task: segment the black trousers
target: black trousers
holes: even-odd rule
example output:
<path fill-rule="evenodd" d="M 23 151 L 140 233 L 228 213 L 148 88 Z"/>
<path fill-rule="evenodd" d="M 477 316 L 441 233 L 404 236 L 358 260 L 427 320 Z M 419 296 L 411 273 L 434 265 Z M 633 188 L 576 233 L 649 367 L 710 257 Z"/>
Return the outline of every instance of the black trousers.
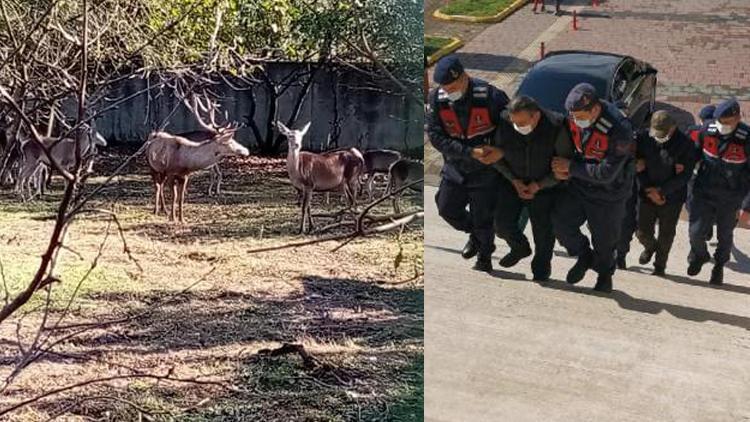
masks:
<path fill-rule="evenodd" d="M 560 193 L 553 214 L 553 224 L 555 235 L 560 243 L 568 252 L 572 256 L 578 256 L 590 249 L 593 244 L 593 261 L 592 268 L 599 274 L 614 274 L 615 268 L 615 253 L 617 244 L 621 234 L 621 224 L 625 214 L 625 203 L 627 199 L 611 201 L 595 201 L 584 197 L 574 189 L 569 189 L 565 192 Z M 588 222 L 588 227 L 591 234 L 591 241 L 580 231 L 584 222 Z"/>
<path fill-rule="evenodd" d="M 628 254 L 630 250 L 630 245 L 637 228 L 638 189 L 638 185 L 634 180 L 633 187 L 633 191 L 631 195 L 625 203 L 625 213 L 622 222 L 621 234 L 616 247 L 618 256 L 624 256 Z"/>
<path fill-rule="evenodd" d="M 741 207 L 742 198 L 735 198 L 722 195 L 706 193 L 701 191 L 693 190 L 690 200 L 689 209 L 689 231 L 691 250 L 688 257 L 689 262 L 710 260 L 710 256 L 707 246 L 707 237 L 715 222 L 718 244 L 713 257 L 717 265 L 722 265 L 729 261 L 731 250 L 733 246 L 733 231 L 737 222 L 737 213 Z"/>
<path fill-rule="evenodd" d="M 676 232 L 676 228 L 682 208 L 683 202 L 669 203 L 660 206 L 655 204 L 649 198 L 640 198 L 638 209 L 638 228 L 636 236 L 646 250 L 655 251 L 656 257 L 655 256 L 654 266 L 664 268 L 666 265 Z M 658 222 L 658 240 L 656 237 L 656 226 Z"/>
<path fill-rule="evenodd" d="M 500 186 L 494 221 L 496 235 L 506 241 L 511 249 L 523 249 L 530 248 L 529 241 L 523 233 L 523 227 L 518 223 L 523 210 L 527 210 L 532 227 L 532 232 L 535 248 L 535 253 L 531 265 L 533 273 L 545 273 L 550 271 L 555 240 L 552 225 L 552 214 L 558 194 L 558 188 L 547 189 L 539 191 L 532 200 L 524 200 L 518 197 L 516 190 L 509 182 L 504 181 Z"/>
<path fill-rule="evenodd" d="M 458 184 L 443 177 L 435 198 L 439 214 L 447 223 L 457 230 L 468 233 L 479 243 L 479 255 L 483 257 L 490 257 L 494 249 L 493 217 L 497 194 L 497 183 L 466 183 Z"/>

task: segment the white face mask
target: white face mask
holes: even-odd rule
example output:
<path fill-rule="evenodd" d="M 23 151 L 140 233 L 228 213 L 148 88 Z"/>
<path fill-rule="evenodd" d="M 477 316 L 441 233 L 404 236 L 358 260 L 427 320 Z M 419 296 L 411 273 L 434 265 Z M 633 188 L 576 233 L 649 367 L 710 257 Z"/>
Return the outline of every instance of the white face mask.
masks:
<path fill-rule="evenodd" d="M 583 120 L 575 119 L 574 117 L 575 124 L 579 127 L 583 129 L 585 129 L 591 126 L 591 121 L 589 120 Z"/>
<path fill-rule="evenodd" d="M 663 138 L 661 137 L 656 136 L 654 132 L 652 131 L 651 130 L 649 134 L 657 143 L 661 143 L 662 144 L 667 142 L 670 138 L 669 134 Z"/>
<path fill-rule="evenodd" d="M 524 126 L 519 126 L 515 123 L 513 123 L 513 126 L 515 130 L 519 133 L 523 135 L 527 135 L 531 133 L 534 129 L 532 125 Z"/>
<path fill-rule="evenodd" d="M 448 98 L 451 102 L 455 102 L 459 100 L 463 97 L 464 93 L 463 92 L 459 90 L 460 91 L 455 91 L 448 93 L 447 94 Z"/>
<path fill-rule="evenodd" d="M 734 130 L 733 126 L 723 124 L 716 120 L 715 124 L 720 134 L 725 135 L 731 134 Z"/>

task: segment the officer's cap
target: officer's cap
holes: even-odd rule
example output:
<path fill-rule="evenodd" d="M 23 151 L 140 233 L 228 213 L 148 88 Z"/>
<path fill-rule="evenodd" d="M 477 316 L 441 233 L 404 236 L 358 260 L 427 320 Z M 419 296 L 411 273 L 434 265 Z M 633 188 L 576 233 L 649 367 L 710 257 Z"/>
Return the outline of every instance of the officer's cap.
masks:
<path fill-rule="evenodd" d="M 570 112 L 586 110 L 590 109 L 598 100 L 596 90 L 590 83 L 580 83 L 571 90 L 566 99 L 565 104 L 565 108 Z"/>
<path fill-rule="evenodd" d="M 710 104 L 705 106 L 700 110 L 699 114 L 699 118 L 704 121 L 709 119 L 713 119 L 713 116 L 716 109 L 716 105 Z"/>
<path fill-rule="evenodd" d="M 457 80 L 464 73 L 464 69 L 459 59 L 456 55 L 449 55 L 440 59 L 437 63 L 434 71 L 433 78 L 434 82 L 441 85 L 449 84 Z"/>
<path fill-rule="evenodd" d="M 650 128 L 657 137 L 663 137 L 667 136 L 669 132 L 672 128 L 676 126 L 676 122 L 670 114 L 670 113 L 664 110 L 658 110 L 652 115 L 650 123 Z"/>
<path fill-rule="evenodd" d="M 717 105 L 713 115 L 714 118 L 717 119 L 736 116 L 740 114 L 740 106 L 736 99 L 733 98 L 720 103 Z"/>

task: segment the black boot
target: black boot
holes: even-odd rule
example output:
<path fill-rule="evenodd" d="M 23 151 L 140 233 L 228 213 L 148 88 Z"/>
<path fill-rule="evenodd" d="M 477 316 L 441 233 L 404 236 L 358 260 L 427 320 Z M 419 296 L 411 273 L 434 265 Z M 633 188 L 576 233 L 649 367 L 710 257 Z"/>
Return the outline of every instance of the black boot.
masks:
<path fill-rule="evenodd" d="M 606 274 L 599 274 L 596 285 L 595 284 L 594 290 L 600 292 L 608 293 L 612 292 L 612 275 Z"/>
<path fill-rule="evenodd" d="M 510 252 L 500 259 L 499 264 L 503 267 L 507 268 L 511 267 L 515 265 L 522 259 L 530 256 L 532 252 L 530 247 L 528 244 L 516 248 L 512 248 Z"/>
<path fill-rule="evenodd" d="M 717 264 L 713 267 L 711 277 L 709 283 L 713 285 L 722 285 L 723 283 L 723 265 Z"/>
<path fill-rule="evenodd" d="M 655 265 L 652 275 L 662 277 L 666 275 L 665 272 L 665 267 L 663 266 L 659 266 Z"/>
<path fill-rule="evenodd" d="M 490 273 L 494 270 L 493 269 L 490 256 L 479 256 L 473 268 L 475 270 Z"/>
<path fill-rule="evenodd" d="M 652 259 L 655 252 L 655 250 L 646 249 L 640 254 L 639 259 L 639 264 L 644 265 L 648 264 L 651 260 Z"/>
<path fill-rule="evenodd" d="M 577 260 L 575 264 L 569 271 L 566 278 L 567 283 L 572 284 L 576 284 L 584 278 L 586 272 L 591 266 L 593 259 L 593 255 L 591 249 L 587 249 L 579 255 Z"/>
<path fill-rule="evenodd" d="M 687 274 L 690 276 L 694 276 L 700 273 L 701 269 L 702 269 L 703 265 L 709 261 L 709 259 L 705 258 L 698 258 L 689 262 L 689 266 L 687 270 Z"/>
<path fill-rule="evenodd" d="M 533 276 L 533 281 L 538 281 L 543 282 L 549 280 L 551 273 L 551 263 L 547 262 L 541 265 L 538 261 L 532 261 L 531 265 Z"/>
<path fill-rule="evenodd" d="M 462 251 L 461 255 L 465 259 L 470 259 L 477 255 L 479 250 L 479 243 L 472 234 L 469 239 Z"/>

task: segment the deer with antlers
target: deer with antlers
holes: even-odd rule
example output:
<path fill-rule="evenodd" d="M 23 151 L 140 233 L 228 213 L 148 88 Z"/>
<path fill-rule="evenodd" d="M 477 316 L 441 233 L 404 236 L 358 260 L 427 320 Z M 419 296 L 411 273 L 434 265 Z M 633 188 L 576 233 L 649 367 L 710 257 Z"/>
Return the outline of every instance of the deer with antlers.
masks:
<path fill-rule="evenodd" d="M 305 151 L 301 151 L 303 138 L 310 126 L 310 122 L 301 130 L 292 130 L 288 128 L 281 122 L 277 122 L 277 127 L 282 134 L 287 137 L 288 147 L 287 168 L 291 182 L 296 189 L 301 192 L 302 199 L 301 203 L 302 213 L 300 227 L 300 233 L 306 233 L 308 229 L 312 229 L 313 223 L 310 208 L 310 204 L 313 192 L 323 192 L 343 189 L 350 207 L 355 207 L 360 175 L 364 169 L 364 158 L 359 150 L 352 148 L 319 154 Z"/>
<path fill-rule="evenodd" d="M 225 156 L 249 156 L 249 150 L 233 139 L 238 125 L 231 123 L 217 124 L 215 118 L 216 105 L 205 93 L 203 102 L 195 95 L 191 95 L 192 102 L 178 92 L 187 108 L 191 111 L 208 138 L 201 141 L 193 141 L 184 136 L 175 135 L 162 131 L 156 131 L 149 135 L 146 153 L 155 189 L 154 204 L 154 213 L 158 214 L 161 208 L 166 212 L 164 196 L 164 188 L 167 182 L 171 182 L 173 198 L 169 221 L 178 219 L 180 223 L 184 223 L 183 208 L 190 174 L 196 171 L 215 167 Z M 201 116 L 201 112 L 208 113 L 209 124 Z"/>

